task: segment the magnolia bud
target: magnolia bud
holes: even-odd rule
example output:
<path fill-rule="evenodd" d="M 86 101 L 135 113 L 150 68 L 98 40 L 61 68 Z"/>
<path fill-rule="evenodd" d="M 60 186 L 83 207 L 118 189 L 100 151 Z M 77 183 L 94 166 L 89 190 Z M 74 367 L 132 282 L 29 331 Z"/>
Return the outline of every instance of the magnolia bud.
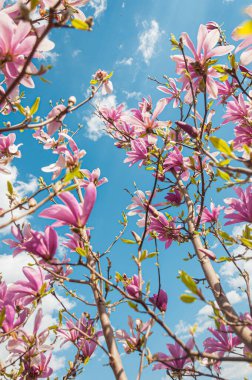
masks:
<path fill-rule="evenodd" d="M 193 138 L 196 138 L 198 136 L 198 132 L 196 128 L 186 123 L 181 121 L 177 121 L 176 123 L 178 127 L 185 131 L 187 134 Z"/>
<path fill-rule="evenodd" d="M 36 202 L 35 198 L 31 198 L 30 200 L 29 198 L 28 204 L 29 208 L 35 207 L 37 204 L 37 200 Z"/>
<path fill-rule="evenodd" d="M 76 97 L 74 96 L 70 96 L 68 100 L 68 106 L 70 107 L 75 105 L 77 100 L 76 101 Z"/>

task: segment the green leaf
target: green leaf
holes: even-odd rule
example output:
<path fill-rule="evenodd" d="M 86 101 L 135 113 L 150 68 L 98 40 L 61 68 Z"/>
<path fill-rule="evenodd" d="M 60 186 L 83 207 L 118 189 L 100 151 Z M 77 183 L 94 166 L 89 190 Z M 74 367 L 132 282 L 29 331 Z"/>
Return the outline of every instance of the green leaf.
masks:
<path fill-rule="evenodd" d="M 184 271 L 179 271 L 180 278 L 182 282 L 183 282 L 185 286 L 195 294 L 198 294 L 198 289 L 196 284 L 194 280 Z"/>
<path fill-rule="evenodd" d="M 183 294 L 180 296 L 180 300 L 185 303 L 192 303 L 196 301 L 197 299 L 197 298 L 189 294 Z"/>
<path fill-rule="evenodd" d="M 121 238 L 121 241 L 126 244 L 136 244 L 136 241 L 128 239 Z"/>
<path fill-rule="evenodd" d="M 15 106 L 19 111 L 19 112 L 25 116 L 26 116 L 26 112 L 24 108 L 23 108 L 21 104 L 17 103 L 16 102 Z"/>
<path fill-rule="evenodd" d="M 127 302 L 130 307 L 136 311 L 138 311 L 138 307 L 137 304 L 134 303 L 130 301 Z"/>
<path fill-rule="evenodd" d="M 34 10 L 38 4 L 39 4 L 40 0 L 31 0 L 30 5 L 31 3 L 31 10 Z"/>
<path fill-rule="evenodd" d="M 69 182 L 75 178 L 75 177 L 80 178 L 81 173 L 80 170 L 80 165 L 77 167 L 72 171 L 70 171 L 67 173 L 66 174 L 63 181 L 65 182 Z"/>
<path fill-rule="evenodd" d="M 227 143 L 223 140 L 214 136 L 213 136 L 209 138 L 214 147 L 220 151 L 221 152 L 229 156 L 233 157 L 233 154 L 231 149 Z"/>
<path fill-rule="evenodd" d="M 233 260 L 229 257 L 224 257 L 226 256 L 222 257 L 221 257 L 216 260 L 217 263 L 225 262 L 228 261 L 229 262 Z"/>
<path fill-rule="evenodd" d="M 72 25 L 75 29 L 89 31 L 90 29 L 90 25 L 86 22 L 82 20 L 78 19 L 75 19 L 71 20 L 71 22 Z"/>
<path fill-rule="evenodd" d="M 91 81 L 90 79 L 90 84 L 95 85 L 99 82 L 98 81 L 94 79 L 92 79 Z"/>
<path fill-rule="evenodd" d="M 40 101 L 40 97 L 36 98 L 36 99 L 30 110 L 30 114 L 33 115 L 37 112 L 39 107 Z"/>
<path fill-rule="evenodd" d="M 87 254 L 86 250 L 82 249 L 84 248 L 78 247 L 77 246 L 76 251 L 80 256 L 85 257 L 87 256 Z"/>
<path fill-rule="evenodd" d="M 217 169 L 216 173 L 217 175 L 218 176 L 224 180 L 227 181 L 231 180 L 230 179 L 230 177 L 228 173 L 221 170 Z"/>
<path fill-rule="evenodd" d="M 251 249 L 252 249 L 252 240 L 251 240 L 244 238 L 240 238 L 241 242 L 247 247 Z"/>
<path fill-rule="evenodd" d="M 10 181 L 7 181 L 7 185 L 8 193 L 11 195 L 13 195 L 14 192 L 12 184 Z"/>
<path fill-rule="evenodd" d="M 5 307 L 3 307 L 0 313 L 0 327 L 2 327 L 2 325 L 5 319 L 6 311 Z"/>

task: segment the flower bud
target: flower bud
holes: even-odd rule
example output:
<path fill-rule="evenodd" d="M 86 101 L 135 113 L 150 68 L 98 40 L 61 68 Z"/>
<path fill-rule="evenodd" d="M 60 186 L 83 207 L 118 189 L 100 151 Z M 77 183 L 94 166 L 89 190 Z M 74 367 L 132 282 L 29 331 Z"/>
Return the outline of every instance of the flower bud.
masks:
<path fill-rule="evenodd" d="M 76 101 L 76 97 L 74 96 L 70 96 L 68 100 L 68 106 L 71 107 L 75 105 L 77 100 Z"/>
<path fill-rule="evenodd" d="M 37 200 L 36 202 L 35 198 L 31 198 L 30 200 L 29 198 L 28 204 L 29 208 L 35 207 L 37 204 Z"/>
<path fill-rule="evenodd" d="M 196 128 L 186 123 L 181 121 L 177 121 L 176 123 L 179 128 L 180 128 L 187 133 L 190 137 L 195 138 L 198 136 L 198 132 Z"/>

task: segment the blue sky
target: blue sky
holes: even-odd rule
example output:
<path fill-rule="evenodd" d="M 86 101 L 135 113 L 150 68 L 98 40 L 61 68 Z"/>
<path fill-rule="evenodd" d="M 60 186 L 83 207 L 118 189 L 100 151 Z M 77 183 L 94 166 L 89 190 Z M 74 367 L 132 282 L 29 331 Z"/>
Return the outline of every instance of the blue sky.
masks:
<path fill-rule="evenodd" d="M 95 24 L 91 33 L 76 31 L 54 31 L 51 37 L 57 43 L 53 53 L 48 59 L 55 67 L 45 76 L 51 83 L 46 85 L 37 79 L 36 91 L 27 91 L 25 103 L 31 104 L 39 92 L 41 95 L 40 116 L 46 116 L 50 109 L 49 101 L 56 102 L 61 98 L 66 99 L 73 94 L 79 101 L 85 96 L 92 74 L 99 68 L 114 72 L 113 79 L 114 93 L 105 100 L 112 105 L 125 102 L 129 108 L 135 107 L 142 96 L 152 95 L 155 101 L 161 96 L 155 88 L 155 83 L 147 79 L 149 75 L 161 79 L 163 74 L 174 76 L 174 66 L 169 57 L 171 53 L 169 40 L 170 32 L 178 36 L 186 30 L 192 38 L 196 37 L 199 24 L 213 20 L 224 25 L 228 39 L 234 27 L 245 17 L 241 10 L 251 2 L 244 0 L 225 1 L 221 0 L 107 0 L 103 0 L 100 5 L 96 0 L 96 9 L 87 6 L 86 16 L 92 15 L 96 10 Z M 149 174 L 135 167 L 130 169 L 123 161 L 124 153 L 113 146 L 113 141 L 102 133 L 101 125 L 92 115 L 93 108 L 89 106 L 66 118 L 66 122 L 74 128 L 80 123 L 84 125 L 75 141 L 88 152 L 82 166 L 91 170 L 99 167 L 103 175 L 110 179 L 108 183 L 99 189 L 98 200 L 89 224 L 94 227 L 92 242 L 94 249 L 103 252 L 121 228 L 118 222 L 121 213 L 130 202 L 130 198 L 124 188 L 134 191 L 133 181 L 144 190 L 150 189 L 153 179 Z M 168 291 L 169 301 L 166 322 L 183 336 L 186 336 L 186 324 L 197 320 L 204 326 L 206 310 L 198 311 L 204 306 L 198 303 L 194 306 L 186 306 L 179 301 L 179 295 L 184 291 L 184 287 L 176 278 L 179 269 L 184 269 L 196 277 L 200 272 L 195 263 L 189 264 L 181 259 L 186 256 L 188 247 L 180 247 L 175 242 L 167 252 L 163 245 L 159 244 L 162 278 L 162 287 Z M 24 143 L 22 150 L 23 158 L 21 162 L 16 161 L 20 179 L 25 182 L 31 181 L 30 174 L 37 176 L 43 175 L 49 181 L 50 177 L 41 172 L 40 168 L 54 162 L 55 156 L 43 150 L 27 133 L 18 134 L 18 140 Z M 113 269 L 131 276 L 137 271 L 130 257 L 135 253 L 133 248 L 119 243 L 112 253 Z M 90 380 L 102 374 L 104 380 L 112 379 L 112 375 L 97 351 L 95 358 L 91 360 L 82 377 Z M 152 353 L 165 350 L 166 338 L 160 330 L 156 328 L 156 335 L 150 339 Z M 130 379 L 136 378 L 137 364 L 136 357 L 123 355 L 123 359 Z M 122 318 L 125 327 L 127 314 L 134 316 L 134 312 L 123 307 L 121 311 L 111 317 L 115 328 L 121 327 Z M 156 276 L 153 272 L 153 262 L 144 269 L 144 278 L 153 280 L 152 290 L 155 291 L 155 282 Z M 161 379 L 166 374 L 145 369 L 143 380 Z M 46 225 L 46 221 L 33 218 L 33 227 L 39 229 Z M 222 274 L 227 277 L 226 286 L 228 291 L 233 291 L 228 279 L 228 268 L 224 268 Z M 130 230 L 135 228 L 135 219 L 131 219 L 126 237 L 130 238 Z M 222 202 L 222 194 L 214 195 L 216 204 Z M 243 311 L 243 303 L 239 301 L 240 307 Z M 230 379 L 238 379 L 230 374 Z M 174 113 L 166 118 L 174 117 Z M 229 134 L 228 129 L 223 135 Z"/>

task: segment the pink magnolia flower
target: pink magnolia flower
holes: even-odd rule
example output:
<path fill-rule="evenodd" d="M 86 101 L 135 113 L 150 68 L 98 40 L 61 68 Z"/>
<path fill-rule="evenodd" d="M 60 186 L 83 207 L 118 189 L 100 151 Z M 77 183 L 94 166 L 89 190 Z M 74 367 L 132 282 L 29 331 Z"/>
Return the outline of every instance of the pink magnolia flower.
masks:
<path fill-rule="evenodd" d="M 140 138 L 139 139 L 131 141 L 131 150 L 126 153 L 128 157 L 124 159 L 124 163 L 130 162 L 128 163 L 130 163 L 129 167 L 136 163 L 140 161 L 139 166 L 140 167 L 142 166 L 144 162 L 148 159 L 148 142 L 146 139 Z"/>
<path fill-rule="evenodd" d="M 100 179 L 99 178 L 101 174 L 99 167 L 91 172 L 90 171 L 86 169 L 82 169 L 81 172 L 84 176 L 84 179 L 79 180 L 80 186 L 86 188 L 90 182 L 94 183 L 96 187 L 98 187 L 108 182 L 108 178 L 104 177 Z"/>
<path fill-rule="evenodd" d="M 152 114 L 148 111 L 145 112 L 143 111 L 136 113 L 135 111 L 133 116 L 129 115 L 126 115 L 123 117 L 126 122 L 133 126 L 134 126 L 135 131 L 139 134 L 147 133 L 148 134 L 152 134 L 154 130 L 155 129 L 161 127 L 167 126 L 167 123 L 159 121 L 157 119 L 160 114 L 164 109 L 167 103 L 166 99 L 160 99 L 157 103 L 155 108 Z"/>
<path fill-rule="evenodd" d="M 181 192 L 177 189 L 175 187 L 173 194 L 172 192 L 168 193 L 166 197 L 165 198 L 168 202 L 176 206 L 179 206 L 181 204 L 182 200 L 182 196 Z"/>
<path fill-rule="evenodd" d="M 10 239 L 6 239 L 4 242 L 14 248 L 13 255 L 14 256 L 23 251 L 26 251 L 34 254 L 46 260 L 50 260 L 55 256 L 58 244 L 58 236 L 55 230 L 51 227 L 46 227 L 44 234 L 40 232 L 32 230 L 28 224 L 24 230 L 24 235 L 21 235 L 20 231 L 14 225 L 12 228 L 12 232 L 17 241 L 14 241 Z"/>
<path fill-rule="evenodd" d="M 71 152 L 65 144 L 63 144 L 59 145 L 54 151 L 55 154 L 59 154 L 59 157 L 56 163 L 50 164 L 49 166 L 45 167 L 42 168 L 42 171 L 47 172 L 54 172 L 53 177 L 54 180 L 61 172 L 63 168 L 67 168 L 71 171 L 72 171 L 77 167 L 79 166 L 81 158 L 85 157 L 86 151 L 84 150 L 80 150 L 74 140 L 69 136 L 66 133 L 60 132 L 59 135 L 60 138 L 66 138 L 71 149 Z"/>
<path fill-rule="evenodd" d="M 123 347 L 126 353 L 129 354 L 135 351 L 140 350 L 143 343 L 142 335 L 147 329 L 150 323 L 149 321 L 145 323 L 143 323 L 140 319 L 136 319 L 135 323 L 135 327 L 134 325 L 134 321 L 129 315 L 128 320 L 128 324 L 130 328 L 130 331 L 131 335 L 130 335 L 124 330 L 117 330 L 116 333 L 116 337 L 120 340 L 118 341 L 123 343 Z"/>
<path fill-rule="evenodd" d="M 9 170 L 4 167 L 11 162 L 14 157 L 19 158 L 21 157 L 21 152 L 19 151 L 19 147 L 24 144 L 20 144 L 16 145 L 14 143 L 16 139 L 16 134 L 12 133 L 11 133 L 6 136 L 2 134 L 0 134 L 0 172 L 2 172 L 8 174 Z"/>
<path fill-rule="evenodd" d="M 187 181 L 190 175 L 190 174 L 186 165 L 186 161 L 183 156 L 180 150 L 175 146 L 174 145 L 174 149 L 170 152 L 169 152 L 167 157 L 164 162 L 164 170 L 165 172 L 173 170 L 177 173 L 181 173 L 181 176 L 182 180 Z"/>
<path fill-rule="evenodd" d="M 225 115 L 222 117 L 225 119 L 222 124 L 226 124 L 230 122 L 238 123 L 242 123 L 246 122 L 247 119 L 252 119 L 252 110 L 249 102 L 244 100 L 244 96 L 241 92 L 238 97 L 239 98 L 232 97 L 231 101 L 227 102 L 226 111 Z"/>
<path fill-rule="evenodd" d="M 67 107 L 65 105 L 61 104 L 57 105 L 51 110 L 47 116 L 47 118 L 48 120 L 54 118 L 52 119 L 55 119 L 47 124 L 48 134 L 50 136 L 52 135 L 62 127 L 62 123 L 66 115 L 66 113 L 65 112 L 62 116 L 61 114 L 65 111 Z"/>
<path fill-rule="evenodd" d="M 161 312 L 165 312 L 167 308 L 168 298 L 167 294 L 164 290 L 160 289 L 161 290 L 157 293 L 159 294 L 154 294 L 153 296 L 149 298 L 149 301 L 158 308 Z"/>
<path fill-rule="evenodd" d="M 180 232 L 180 226 L 176 226 L 173 219 L 169 221 L 162 212 L 157 212 L 157 215 L 151 215 L 150 218 L 150 223 L 148 229 L 149 232 L 153 232 L 157 234 L 157 237 L 159 241 L 165 242 L 165 249 L 169 248 L 174 240 L 179 241 L 181 241 Z"/>
<path fill-rule="evenodd" d="M 187 353 L 177 342 L 174 344 L 167 344 L 167 347 L 170 353 L 170 356 L 167 355 L 161 352 L 159 352 L 153 356 L 158 360 L 156 361 L 161 361 L 160 363 L 156 364 L 153 366 L 153 370 L 157 370 L 164 369 L 174 371 L 190 370 L 190 369 L 192 362 L 191 358 L 187 356 L 189 355 Z M 192 350 L 195 344 L 193 338 L 192 338 L 187 341 L 186 346 L 189 350 Z"/>
<path fill-rule="evenodd" d="M 14 300 L 22 300 L 23 305 L 27 305 L 37 299 L 40 299 L 41 295 L 41 291 L 46 292 L 49 285 L 47 281 L 46 283 L 46 278 L 44 273 L 40 267 L 36 268 L 24 266 L 22 270 L 27 280 L 21 280 L 16 282 L 9 287 L 8 292 L 12 296 Z"/>
<path fill-rule="evenodd" d="M 177 88 L 176 83 L 176 79 L 170 78 L 168 80 L 167 86 L 158 86 L 157 89 L 171 96 L 165 98 L 168 105 L 171 101 L 173 101 L 173 108 L 177 108 L 179 106 L 180 100 L 180 90 Z"/>
<path fill-rule="evenodd" d="M 211 98 L 217 98 L 218 92 L 218 88 L 215 79 L 220 76 L 213 67 L 209 67 L 209 62 L 213 57 L 226 55 L 231 52 L 235 47 L 231 45 L 221 46 L 216 46 L 220 39 L 220 34 L 219 30 L 215 28 L 209 31 L 206 25 L 200 25 L 198 33 L 198 44 L 196 49 L 187 33 L 182 33 L 181 37 L 184 45 L 189 49 L 193 57 L 186 56 L 187 63 L 192 82 L 193 88 L 195 92 L 199 89 L 204 77 L 206 78 L 206 91 Z M 185 100 L 190 103 L 192 102 L 192 96 L 189 79 L 185 74 L 186 70 L 186 67 L 184 59 L 182 55 L 175 55 L 171 57 L 176 63 L 176 70 L 178 74 L 182 76 L 183 87 L 187 92 Z"/>
<path fill-rule="evenodd" d="M 84 243 L 81 239 L 79 235 L 79 234 L 74 233 L 70 234 L 66 234 L 66 236 L 70 239 L 66 241 L 61 244 L 71 249 L 71 251 L 77 252 L 75 251 L 77 250 L 75 249 L 80 248 L 84 249 Z M 89 232 L 91 231 L 87 230 L 88 235 L 91 233 Z"/>
<path fill-rule="evenodd" d="M 126 286 L 126 290 L 130 296 L 138 298 L 139 297 L 140 285 L 140 281 L 138 276 L 136 275 L 134 275 L 131 280 L 130 284 Z"/>
<path fill-rule="evenodd" d="M 69 192 L 64 192 L 57 196 L 64 202 L 65 205 L 57 204 L 58 205 L 53 205 L 46 209 L 41 212 L 39 216 L 42 217 L 52 219 L 56 219 L 57 221 L 53 226 L 59 226 L 68 225 L 73 226 L 79 228 L 83 228 L 86 224 L 93 208 L 96 200 L 97 190 L 96 192 L 96 187 L 92 182 L 87 186 L 84 200 L 82 203 L 78 203 L 74 196 Z"/>
<path fill-rule="evenodd" d="M 28 310 L 26 309 L 17 314 L 15 309 L 13 305 L 9 304 L 7 304 L 3 306 L 3 307 L 5 311 L 5 317 L 1 327 L 5 334 L 6 333 L 10 332 L 13 330 L 24 323 L 28 315 Z M 8 294 L 11 295 L 11 293 Z"/>
<path fill-rule="evenodd" d="M 247 222 L 252 223 L 252 185 L 250 185 L 244 190 L 240 188 L 234 188 L 235 191 L 239 199 L 235 198 L 227 198 L 223 201 L 229 206 L 225 209 L 225 214 L 224 218 L 229 219 L 225 224 L 226 225 L 234 224 L 236 223 L 243 222 Z"/>
<path fill-rule="evenodd" d="M 7 86 L 14 81 L 18 76 L 27 58 L 31 52 L 36 41 L 36 35 L 31 33 L 31 26 L 29 22 L 20 21 L 17 25 L 5 12 L 0 12 L 1 23 L 0 24 L 0 35 L 2 36 L 0 42 L 0 61 L 2 62 L 1 69 L 5 76 Z M 49 40 L 48 43 L 41 43 L 38 48 L 38 51 L 35 53 L 34 58 L 42 57 L 41 56 L 40 52 L 51 50 L 55 45 Z M 21 79 L 20 83 L 27 87 L 34 87 L 34 83 L 30 75 L 28 74 Z M 33 63 L 29 63 L 26 71 L 29 73 L 36 73 L 37 70 Z"/>
<path fill-rule="evenodd" d="M 220 327 L 218 330 L 212 328 L 208 328 L 208 329 L 214 336 L 214 338 L 210 337 L 206 339 L 203 343 L 205 351 L 205 352 L 210 353 L 216 353 L 221 357 L 227 352 L 231 351 L 237 346 L 241 343 L 239 338 L 235 336 L 230 326 L 227 326 L 222 323 L 221 322 Z"/>
<path fill-rule="evenodd" d="M 49 365 L 52 356 L 51 352 L 47 357 L 44 353 L 40 353 L 40 354 L 35 356 L 31 358 L 31 360 L 24 362 L 24 375 L 22 378 L 22 380 L 30 379 L 49 378 L 49 377 L 53 372 L 53 370 Z"/>
<path fill-rule="evenodd" d="M 102 82 L 102 95 L 111 94 L 113 91 L 113 85 L 111 81 L 109 79 L 111 75 L 110 76 L 107 72 L 100 69 L 93 75 L 95 81 L 99 82 L 98 83 Z"/>
<path fill-rule="evenodd" d="M 15 356 L 19 357 L 21 355 L 24 360 L 27 361 L 32 357 L 33 357 L 39 353 L 47 351 L 53 348 L 50 345 L 45 343 L 49 335 L 49 331 L 50 330 L 46 329 L 39 333 L 38 332 L 40 328 L 43 316 L 42 309 L 40 308 L 37 313 L 35 318 L 34 325 L 32 333 L 28 333 L 22 329 L 19 329 L 16 333 L 8 342 L 7 348 L 10 353 L 15 357 Z"/>
<path fill-rule="evenodd" d="M 99 112 L 105 120 L 106 123 L 111 124 L 116 124 L 121 120 L 121 116 L 123 115 L 124 104 L 121 104 L 115 108 L 114 107 L 110 107 L 102 106 L 99 108 Z"/>
<path fill-rule="evenodd" d="M 220 212 L 224 207 L 219 205 L 217 206 L 216 207 L 212 201 L 210 204 L 210 210 L 208 210 L 205 206 L 204 208 L 201 217 L 200 223 L 213 223 L 217 222 Z M 197 212 L 199 212 L 200 208 L 200 206 L 197 206 Z"/>
<path fill-rule="evenodd" d="M 62 345 L 69 342 L 75 343 L 82 352 L 84 358 L 90 358 L 95 350 L 97 346 L 99 337 L 102 335 L 102 331 L 95 331 L 94 326 L 94 321 L 90 319 L 87 320 L 84 315 L 75 323 L 71 320 L 66 322 L 66 328 L 58 329 L 58 334 L 62 335 L 63 341 Z"/>

